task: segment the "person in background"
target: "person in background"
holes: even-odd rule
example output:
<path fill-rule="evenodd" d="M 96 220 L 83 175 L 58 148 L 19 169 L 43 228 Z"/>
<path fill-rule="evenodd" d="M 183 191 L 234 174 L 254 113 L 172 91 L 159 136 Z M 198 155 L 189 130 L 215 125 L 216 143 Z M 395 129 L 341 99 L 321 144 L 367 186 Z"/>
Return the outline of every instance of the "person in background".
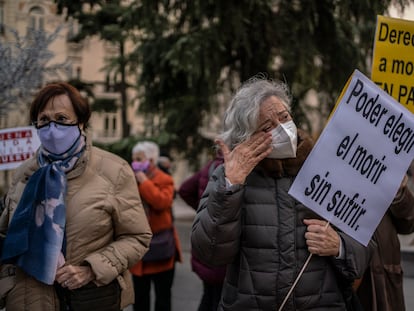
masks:
<path fill-rule="evenodd" d="M 408 186 L 408 176 L 405 176 L 397 193 L 392 203 L 384 215 L 375 231 L 372 239 L 377 243 L 377 247 L 373 255 L 369 266 L 362 278 L 356 284 L 357 294 L 364 310 L 369 311 L 404 311 L 405 307 L 403 281 L 403 272 L 401 264 L 401 259 L 400 242 L 397 234 L 409 234 L 414 232 L 414 198 Z"/>
<path fill-rule="evenodd" d="M 216 141 L 223 155 L 224 161 L 213 173 L 202 196 L 192 227 L 191 240 L 192 250 L 199 259 L 212 266 L 227 265 L 221 300 L 218 307 L 218 311 L 261 310 L 346 310 L 346 301 L 341 288 L 342 280 L 352 281 L 361 276 L 368 265 L 374 243 L 367 248 L 335 228 L 288 194 L 289 188 L 314 144 L 306 133 L 297 129 L 290 113 L 290 99 L 286 84 L 256 76 L 245 82 L 233 97 L 224 117 L 222 133 Z M 294 282 L 311 253 L 313 256 L 294 287 Z"/>
<path fill-rule="evenodd" d="M 413 160 L 408 168 L 407 173 L 408 179 L 407 184 L 407 188 L 412 192 L 410 193 L 414 193 L 414 160 Z M 403 247 L 407 247 L 412 248 L 414 245 L 414 232 L 410 234 L 400 235 L 401 246 Z"/>
<path fill-rule="evenodd" d="M 157 234 L 169 229 L 173 233 L 174 251 L 169 258 L 146 259 L 145 257 L 130 269 L 133 275 L 133 279 L 135 291 L 135 298 L 134 311 L 150 311 L 150 295 L 151 284 L 154 284 L 155 298 L 155 311 L 167 311 L 171 310 L 171 290 L 173 282 L 175 269 L 175 261 L 181 261 L 181 250 L 179 238 L 173 222 L 173 217 L 172 210 L 174 191 L 174 182 L 171 176 L 165 173 L 157 167 L 159 155 L 159 147 L 156 143 L 149 141 L 138 142 L 133 148 L 132 153 L 132 167 L 135 172 L 136 181 L 138 185 L 139 192 L 143 201 L 149 223 L 154 235 L 153 240 Z M 155 247 L 151 243 L 149 253 L 155 251 Z M 169 253 L 166 248 L 162 254 Z"/>
<path fill-rule="evenodd" d="M 171 171 L 172 167 L 171 159 L 167 156 L 160 156 L 158 160 L 158 167 L 164 172 L 170 175 L 171 175 Z"/>
<path fill-rule="evenodd" d="M 192 270 L 201 278 L 203 285 L 203 293 L 198 310 L 199 311 L 216 311 L 220 300 L 222 288 L 226 270 L 225 266 L 213 267 L 205 264 L 193 254 L 191 256 L 191 264 Z M 181 198 L 196 211 L 199 204 L 200 199 L 207 185 L 209 178 L 214 170 L 218 165 L 223 163 L 223 158 L 221 154 L 217 153 L 216 157 L 207 163 L 204 167 L 184 181 L 179 188 L 178 193 Z"/>
<path fill-rule="evenodd" d="M 0 236 L 5 238 L 1 256 L 1 271 L 10 271 L 8 277 L 15 279 L 4 301 L 7 311 L 47 311 L 70 310 L 74 311 L 93 310 L 118 311 L 133 303 L 134 295 L 129 269 L 144 256 L 148 249 L 152 235 L 136 185 L 134 175 L 128 163 L 116 155 L 92 146 L 91 139 L 86 132 L 91 114 L 90 108 L 77 89 L 65 82 L 47 84 L 38 92 L 30 106 L 30 119 L 36 128 L 41 144 L 35 155 L 16 169 L 13 180 L 5 199 L 5 208 L 0 218 Z"/>
<path fill-rule="evenodd" d="M 167 156 L 160 156 L 158 160 L 158 168 L 160 169 L 167 174 L 172 176 L 172 171 L 171 173 L 172 167 L 172 163 L 171 159 Z M 175 188 L 173 197 L 175 200 L 177 193 L 177 192 Z"/>

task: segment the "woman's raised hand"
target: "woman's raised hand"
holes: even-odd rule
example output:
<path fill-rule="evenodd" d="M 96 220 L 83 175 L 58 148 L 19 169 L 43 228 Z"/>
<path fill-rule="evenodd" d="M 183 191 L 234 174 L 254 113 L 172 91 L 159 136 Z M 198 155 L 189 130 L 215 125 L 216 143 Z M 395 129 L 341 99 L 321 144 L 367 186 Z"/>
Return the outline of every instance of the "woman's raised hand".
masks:
<path fill-rule="evenodd" d="M 222 152 L 224 160 L 225 174 L 226 178 L 233 184 L 243 184 L 246 178 L 256 165 L 263 159 L 270 154 L 272 149 L 271 144 L 272 140 L 272 136 L 270 132 L 261 131 L 254 134 L 247 140 L 239 144 L 232 150 L 221 140 L 217 138 L 216 142 L 219 146 Z"/>

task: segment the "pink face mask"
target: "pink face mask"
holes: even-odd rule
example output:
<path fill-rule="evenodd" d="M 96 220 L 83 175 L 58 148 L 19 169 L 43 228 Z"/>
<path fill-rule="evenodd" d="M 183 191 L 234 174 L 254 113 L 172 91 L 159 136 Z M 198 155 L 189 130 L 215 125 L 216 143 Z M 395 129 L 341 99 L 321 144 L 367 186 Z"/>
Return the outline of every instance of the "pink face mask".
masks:
<path fill-rule="evenodd" d="M 144 161 L 134 161 L 130 164 L 135 173 L 136 172 L 140 171 L 145 172 L 148 170 L 150 163 L 149 159 Z"/>

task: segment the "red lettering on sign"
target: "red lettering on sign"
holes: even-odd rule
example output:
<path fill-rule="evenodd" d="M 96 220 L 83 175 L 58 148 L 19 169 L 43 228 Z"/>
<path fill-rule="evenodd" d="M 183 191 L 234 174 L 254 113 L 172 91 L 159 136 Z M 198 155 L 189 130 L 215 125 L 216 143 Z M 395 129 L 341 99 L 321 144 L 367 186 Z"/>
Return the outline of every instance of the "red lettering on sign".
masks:
<path fill-rule="evenodd" d="M 5 164 L 9 163 L 20 162 L 30 158 L 33 154 L 34 153 L 22 153 L 18 154 L 4 155 L 0 156 L 0 164 Z"/>
<path fill-rule="evenodd" d="M 30 130 L 19 130 L 21 131 L 16 131 L 6 132 L 0 133 L 0 140 L 12 140 L 26 138 L 32 137 L 32 131 Z"/>

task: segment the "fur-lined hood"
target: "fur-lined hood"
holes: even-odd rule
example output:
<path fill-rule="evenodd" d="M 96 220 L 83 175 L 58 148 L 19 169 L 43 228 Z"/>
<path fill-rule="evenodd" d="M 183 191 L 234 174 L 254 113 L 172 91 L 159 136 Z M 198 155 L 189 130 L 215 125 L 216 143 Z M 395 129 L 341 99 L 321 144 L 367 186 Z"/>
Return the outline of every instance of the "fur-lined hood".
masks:
<path fill-rule="evenodd" d="M 280 159 L 274 159 L 266 158 L 261 161 L 257 166 L 263 168 L 266 172 L 268 174 L 278 178 L 286 176 L 290 176 L 292 177 L 296 176 L 313 147 L 314 143 L 312 137 L 304 131 L 298 128 L 298 143 L 296 155 L 296 158 Z"/>

